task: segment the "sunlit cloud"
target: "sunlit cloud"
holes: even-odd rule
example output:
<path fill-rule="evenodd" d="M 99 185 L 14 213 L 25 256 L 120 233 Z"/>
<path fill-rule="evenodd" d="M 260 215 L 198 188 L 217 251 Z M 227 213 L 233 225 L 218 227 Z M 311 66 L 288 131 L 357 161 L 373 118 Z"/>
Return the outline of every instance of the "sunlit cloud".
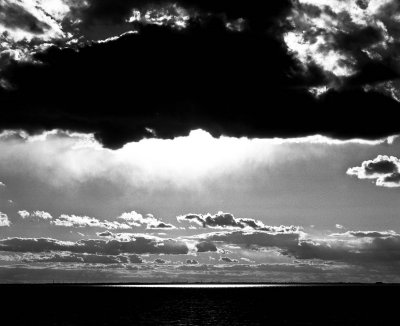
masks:
<path fill-rule="evenodd" d="M 376 185 L 381 187 L 394 188 L 400 187 L 400 161 L 398 158 L 393 156 L 380 155 L 374 159 L 362 162 L 361 166 L 349 168 L 346 173 L 351 176 L 355 176 L 359 179 L 367 179 L 375 181 Z"/>

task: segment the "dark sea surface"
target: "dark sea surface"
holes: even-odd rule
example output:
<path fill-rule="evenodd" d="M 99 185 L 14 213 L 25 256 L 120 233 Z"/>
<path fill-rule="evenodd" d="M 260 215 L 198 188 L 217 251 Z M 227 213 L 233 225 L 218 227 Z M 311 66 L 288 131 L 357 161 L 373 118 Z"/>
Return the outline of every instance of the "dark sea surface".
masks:
<path fill-rule="evenodd" d="M 238 325 L 400 325 L 400 287 L 396 285 L 300 285 L 226 286 L 216 285 L 178 286 L 174 285 L 164 286 L 154 286 L 56 285 L 0 285 L 0 325 L 52 325 L 56 326 L 87 325 L 225 325 L 233 326 Z"/>

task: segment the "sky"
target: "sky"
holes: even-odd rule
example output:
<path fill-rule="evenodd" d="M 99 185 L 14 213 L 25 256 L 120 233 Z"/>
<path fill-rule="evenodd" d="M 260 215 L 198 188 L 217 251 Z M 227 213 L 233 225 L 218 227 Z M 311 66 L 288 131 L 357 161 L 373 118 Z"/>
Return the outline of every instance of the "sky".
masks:
<path fill-rule="evenodd" d="M 400 77 L 400 6 L 396 0 L 284 0 L 234 2 L 182 0 L 177 2 L 128 0 L 0 0 L 0 282 L 291 282 L 399 282 L 400 260 Z"/>

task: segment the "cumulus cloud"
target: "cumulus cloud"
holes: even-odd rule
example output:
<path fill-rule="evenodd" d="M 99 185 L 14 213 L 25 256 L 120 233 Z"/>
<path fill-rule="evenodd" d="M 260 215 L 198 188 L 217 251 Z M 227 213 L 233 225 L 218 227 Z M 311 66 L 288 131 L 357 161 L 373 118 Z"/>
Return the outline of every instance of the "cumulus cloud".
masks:
<path fill-rule="evenodd" d="M 398 158 L 393 156 L 379 155 L 375 159 L 362 162 L 361 166 L 349 168 L 346 173 L 351 176 L 355 176 L 359 179 L 366 179 L 373 180 L 377 186 L 392 188 L 396 187 L 400 187 L 400 161 Z"/>
<path fill-rule="evenodd" d="M 90 239 L 80 240 L 76 242 L 64 241 L 48 238 L 9 238 L 0 240 L 0 251 L 36 253 L 55 251 L 65 251 L 75 253 L 82 253 L 102 255 L 140 254 L 187 254 L 189 251 L 187 246 L 184 242 L 172 239 L 164 239 L 152 236 L 144 235 L 127 235 L 125 234 L 123 238 L 119 237 L 107 240 L 99 239 Z"/>
<path fill-rule="evenodd" d="M 0 227 L 5 226 L 10 226 L 11 223 L 9 219 L 8 220 L 8 215 L 4 213 L 0 212 Z"/>
<path fill-rule="evenodd" d="M 217 232 L 199 235 L 195 237 L 210 241 L 219 242 L 243 246 L 247 248 L 267 247 L 273 248 L 273 247 L 285 249 L 298 245 L 300 239 L 301 231 L 290 231 L 283 233 L 273 233 L 262 231 L 233 231 L 231 232 L 225 231 L 223 232 Z"/>
<path fill-rule="evenodd" d="M 143 263 L 143 259 L 139 256 L 135 254 L 130 254 L 132 255 L 128 255 L 129 262 L 133 264 L 139 264 Z"/>
<path fill-rule="evenodd" d="M 27 262 L 50 263 L 67 263 L 90 264 L 116 264 L 127 263 L 127 257 L 123 256 L 98 255 L 94 254 L 74 254 L 69 253 L 65 254 L 57 254 L 28 258 L 26 258 L 22 261 Z"/>
<path fill-rule="evenodd" d="M 29 212 L 25 210 L 21 210 L 17 213 L 24 219 L 31 218 L 35 218 L 45 220 L 50 220 L 53 218 L 51 214 L 47 212 L 43 211 L 38 211 Z"/>
<path fill-rule="evenodd" d="M 399 89 L 389 83 L 399 77 L 400 68 L 399 61 L 399 47 L 400 33 L 398 27 L 398 18 L 400 7 L 397 0 L 372 0 L 368 1 L 350 0 L 292 0 L 293 6 L 287 18 L 287 22 L 290 27 L 284 36 L 284 40 L 289 50 L 297 59 L 304 71 L 311 73 L 317 67 L 325 77 L 320 82 L 320 89 L 336 88 L 348 84 L 367 86 L 390 95 L 396 100 Z M 387 86 L 381 87 L 382 82 Z"/>
<path fill-rule="evenodd" d="M 158 258 L 154 260 L 154 263 L 159 264 L 165 264 L 166 262 L 164 259 Z"/>
<path fill-rule="evenodd" d="M 220 257 L 219 261 L 221 262 L 228 263 L 237 263 L 240 262 L 236 259 L 233 259 L 228 257 Z"/>
<path fill-rule="evenodd" d="M 392 235 L 383 237 L 362 237 L 358 240 L 325 242 L 309 241 L 301 241 L 298 246 L 292 247 L 282 253 L 295 257 L 298 259 L 314 259 L 326 261 L 332 261 L 363 265 L 364 264 L 383 264 L 396 269 L 400 268 L 400 235 Z"/>
<path fill-rule="evenodd" d="M 397 236 L 397 233 L 393 231 L 387 231 L 383 232 L 375 231 L 349 231 L 345 234 L 353 235 L 352 236 L 360 238 L 386 238 L 392 236 Z"/>
<path fill-rule="evenodd" d="M 288 227 L 284 226 L 277 227 L 269 226 L 264 225 L 261 221 L 252 219 L 242 218 L 235 218 L 231 213 L 225 213 L 221 211 L 214 215 L 208 214 L 204 215 L 198 214 L 189 214 L 178 216 L 177 219 L 180 222 L 187 221 L 187 222 L 196 224 L 204 228 L 209 227 L 209 228 L 232 229 L 250 229 L 266 231 L 277 232 L 295 231 L 298 229 L 293 226 Z"/>
<path fill-rule="evenodd" d="M 214 243 L 205 241 L 203 241 L 196 244 L 197 252 L 215 252 L 218 250 Z"/>
<path fill-rule="evenodd" d="M 326 262 L 332 262 L 345 263 L 351 265 L 355 265 L 370 266 L 370 264 L 379 263 L 385 264 L 387 267 L 400 268 L 400 235 L 392 231 L 348 231 L 344 233 L 332 234 L 327 237 L 320 237 L 314 238 L 301 232 L 296 232 L 282 234 L 278 233 L 271 233 L 259 231 L 235 231 L 231 232 L 226 231 L 222 232 L 217 232 L 195 236 L 195 238 L 200 238 L 222 244 L 238 245 L 244 249 L 260 250 L 267 249 L 275 250 L 282 255 L 291 257 L 301 260 L 318 260 Z"/>
<path fill-rule="evenodd" d="M 17 212 L 19 213 L 18 214 L 24 219 L 28 218 L 30 215 L 31 214 L 27 211 L 25 210 L 21 210 Z"/>
<path fill-rule="evenodd" d="M 146 226 L 147 229 L 176 229 L 174 228 L 176 227 L 171 224 L 166 223 L 156 218 L 151 214 L 147 214 L 145 218 L 140 214 L 134 211 L 130 211 L 132 212 L 128 212 L 124 213 L 117 218 L 123 220 L 124 220 L 125 223 L 133 227 Z"/>
<path fill-rule="evenodd" d="M 132 229 L 129 225 L 124 223 L 120 223 L 116 221 L 101 221 L 96 218 L 85 216 L 81 216 L 61 214 L 58 218 L 53 220 L 51 223 L 57 226 L 68 227 L 80 228 L 89 227 L 94 227 L 110 229 Z"/>
<path fill-rule="evenodd" d="M 0 188 L 5 187 L 6 187 L 5 183 L 4 183 L 0 181 Z"/>

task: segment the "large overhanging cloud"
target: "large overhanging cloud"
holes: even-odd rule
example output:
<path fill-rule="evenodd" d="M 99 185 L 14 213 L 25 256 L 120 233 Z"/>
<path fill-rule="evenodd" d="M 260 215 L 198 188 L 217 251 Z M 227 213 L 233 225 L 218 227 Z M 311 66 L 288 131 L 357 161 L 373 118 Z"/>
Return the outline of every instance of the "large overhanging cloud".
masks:
<path fill-rule="evenodd" d="M 400 69 L 400 37 L 399 22 L 400 6 L 398 0 L 293 0 L 293 8 L 287 18 L 290 29 L 284 36 L 284 40 L 289 50 L 300 63 L 304 73 L 311 75 L 317 70 L 324 76 L 314 87 L 310 87 L 310 91 L 318 95 L 332 88 L 363 86 L 365 90 L 375 90 L 387 94 L 397 101 L 400 101 L 400 85 L 398 81 Z"/>
<path fill-rule="evenodd" d="M 398 102 L 373 91 L 367 93 L 358 88 L 332 92 L 320 101 L 307 92 L 310 87 L 326 86 L 327 74 L 319 69 L 312 79 L 292 74 L 296 69 L 297 59 L 291 55 L 280 37 L 285 30 L 280 24 L 289 13 L 290 2 L 278 0 L 261 3 L 254 1 L 243 3 L 183 0 L 174 2 L 152 1 L 56 1 L 25 0 L 16 5 L 4 0 L 4 11 L 13 13 L 3 25 L 2 57 L 0 67 L 3 86 L 0 90 L 0 129 L 21 128 L 31 133 L 56 128 L 93 133 L 106 147 L 117 148 L 128 142 L 148 137 L 169 138 L 187 134 L 194 129 L 201 128 L 216 136 L 223 135 L 257 137 L 291 137 L 320 133 L 341 138 L 364 137 L 369 139 L 393 134 L 399 131 L 395 117 L 377 125 L 374 120 L 364 116 L 364 105 L 385 106 L 387 116 L 398 117 Z M 302 4 L 294 7 L 293 11 L 304 9 Z M 334 112 L 328 120 L 324 112 Z M 336 65 L 336 59 L 323 61 Z M 349 113 L 346 107 L 354 107 L 353 112 Z M 373 83 L 360 83 L 371 88 Z M 388 83 L 379 88 L 390 89 Z M 276 104 L 287 109 L 279 110 Z"/>

